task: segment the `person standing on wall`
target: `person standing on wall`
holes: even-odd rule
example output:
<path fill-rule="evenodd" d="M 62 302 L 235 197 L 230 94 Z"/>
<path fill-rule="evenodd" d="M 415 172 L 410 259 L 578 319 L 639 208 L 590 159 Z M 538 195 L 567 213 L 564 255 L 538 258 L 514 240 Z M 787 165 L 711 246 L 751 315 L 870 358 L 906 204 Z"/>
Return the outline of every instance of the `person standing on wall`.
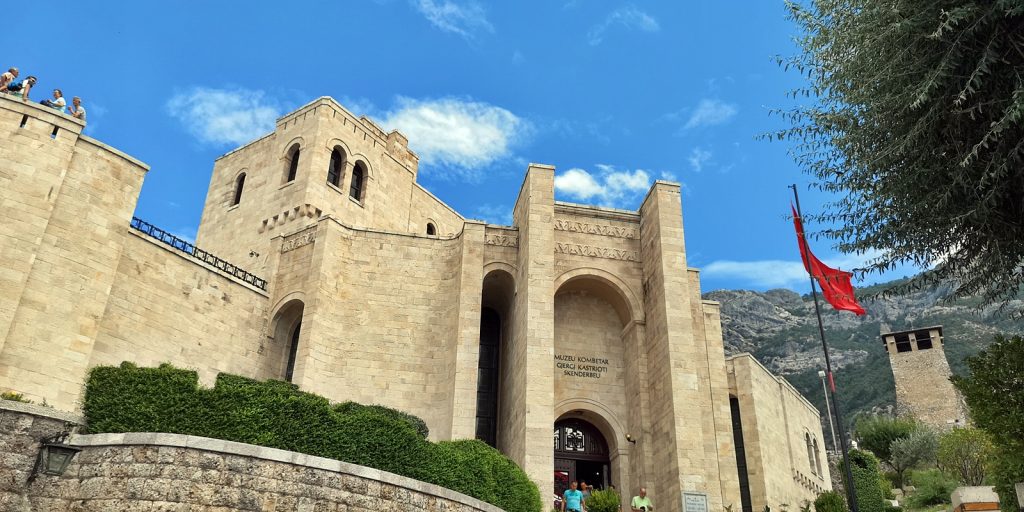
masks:
<path fill-rule="evenodd" d="M 651 512 L 653 508 L 651 501 L 647 495 L 647 491 L 645 487 L 641 487 L 638 495 L 633 497 L 631 503 L 631 508 L 633 512 Z"/>
<path fill-rule="evenodd" d="M 585 505 L 585 501 L 583 497 L 583 493 L 577 489 L 577 481 L 573 480 L 570 484 L 570 488 L 564 492 L 562 504 L 562 512 L 583 512 L 583 508 Z"/>

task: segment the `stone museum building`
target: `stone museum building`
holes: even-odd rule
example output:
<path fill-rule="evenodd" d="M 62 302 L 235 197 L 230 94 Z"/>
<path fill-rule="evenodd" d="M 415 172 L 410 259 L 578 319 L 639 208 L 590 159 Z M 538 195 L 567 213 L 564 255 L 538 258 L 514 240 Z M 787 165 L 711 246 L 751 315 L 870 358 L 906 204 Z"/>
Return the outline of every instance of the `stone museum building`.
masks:
<path fill-rule="evenodd" d="M 216 159 L 194 245 L 133 217 L 147 165 L 84 134 L 80 122 L 49 109 L 0 96 L 0 197 L 6 217 L 0 228 L 0 391 L 15 391 L 69 412 L 79 409 L 88 368 L 130 360 L 140 365 L 170 364 L 196 369 L 208 385 L 219 371 L 290 382 L 335 401 L 351 400 L 399 408 L 425 419 L 434 440 L 479 438 L 523 466 L 547 500 L 574 478 L 602 487 L 613 484 L 627 499 L 645 485 L 658 511 L 714 510 L 758 511 L 785 503 L 794 507 L 831 487 L 818 411 L 783 379 L 773 375 L 749 355 L 725 356 L 718 303 L 701 299 L 699 271 L 687 265 L 679 184 L 658 181 L 635 212 L 555 201 L 553 166 L 530 164 L 525 172 L 510 227 L 464 218 L 417 183 L 418 158 L 399 131 L 386 132 L 366 117 L 357 117 L 329 97 L 320 98 L 277 120 L 274 131 Z"/>

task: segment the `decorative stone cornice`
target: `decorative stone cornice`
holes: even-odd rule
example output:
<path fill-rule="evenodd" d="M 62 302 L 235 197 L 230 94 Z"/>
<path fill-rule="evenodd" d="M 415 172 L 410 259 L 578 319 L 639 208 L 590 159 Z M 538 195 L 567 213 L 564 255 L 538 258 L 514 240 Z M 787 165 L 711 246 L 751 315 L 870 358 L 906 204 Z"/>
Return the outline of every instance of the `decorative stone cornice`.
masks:
<path fill-rule="evenodd" d="M 597 224 L 568 220 L 554 220 L 554 227 L 555 230 L 579 233 L 593 234 L 602 236 L 623 238 L 630 239 L 639 239 L 639 232 L 638 228 Z"/>
<path fill-rule="evenodd" d="M 282 244 L 281 249 L 281 253 L 285 253 L 315 242 L 316 234 L 316 228 L 314 227 L 298 233 L 297 233 L 286 238 Z"/>
<path fill-rule="evenodd" d="M 485 237 L 485 241 L 487 245 L 492 245 L 504 247 L 518 247 L 518 236 L 511 235 L 486 234 Z"/>
<path fill-rule="evenodd" d="M 609 248 L 578 244 L 564 243 L 555 243 L 555 253 L 571 255 L 577 255 L 634 262 L 639 262 L 639 257 L 638 251 Z"/>

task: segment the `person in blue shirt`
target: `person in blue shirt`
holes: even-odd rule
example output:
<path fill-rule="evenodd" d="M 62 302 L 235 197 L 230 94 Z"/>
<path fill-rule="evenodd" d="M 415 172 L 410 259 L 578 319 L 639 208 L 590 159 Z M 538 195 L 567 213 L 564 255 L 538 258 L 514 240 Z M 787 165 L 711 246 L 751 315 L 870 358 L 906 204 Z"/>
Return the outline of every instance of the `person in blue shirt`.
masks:
<path fill-rule="evenodd" d="M 577 481 L 573 480 L 570 484 L 570 488 L 564 492 L 562 504 L 562 512 L 581 512 L 584 510 L 585 500 L 581 491 L 577 489 Z"/>

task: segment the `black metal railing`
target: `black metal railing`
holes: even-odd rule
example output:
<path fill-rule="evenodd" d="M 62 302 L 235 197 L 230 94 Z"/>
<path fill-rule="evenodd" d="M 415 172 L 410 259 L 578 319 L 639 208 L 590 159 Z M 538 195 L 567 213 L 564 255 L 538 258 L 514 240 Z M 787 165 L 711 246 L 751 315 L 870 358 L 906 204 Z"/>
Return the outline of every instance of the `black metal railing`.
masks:
<path fill-rule="evenodd" d="M 266 280 L 258 277 L 208 252 L 181 238 L 161 229 L 138 218 L 133 216 L 130 226 L 135 229 L 179 251 L 187 254 L 196 259 L 216 268 L 260 289 L 266 291 L 267 287 Z"/>

